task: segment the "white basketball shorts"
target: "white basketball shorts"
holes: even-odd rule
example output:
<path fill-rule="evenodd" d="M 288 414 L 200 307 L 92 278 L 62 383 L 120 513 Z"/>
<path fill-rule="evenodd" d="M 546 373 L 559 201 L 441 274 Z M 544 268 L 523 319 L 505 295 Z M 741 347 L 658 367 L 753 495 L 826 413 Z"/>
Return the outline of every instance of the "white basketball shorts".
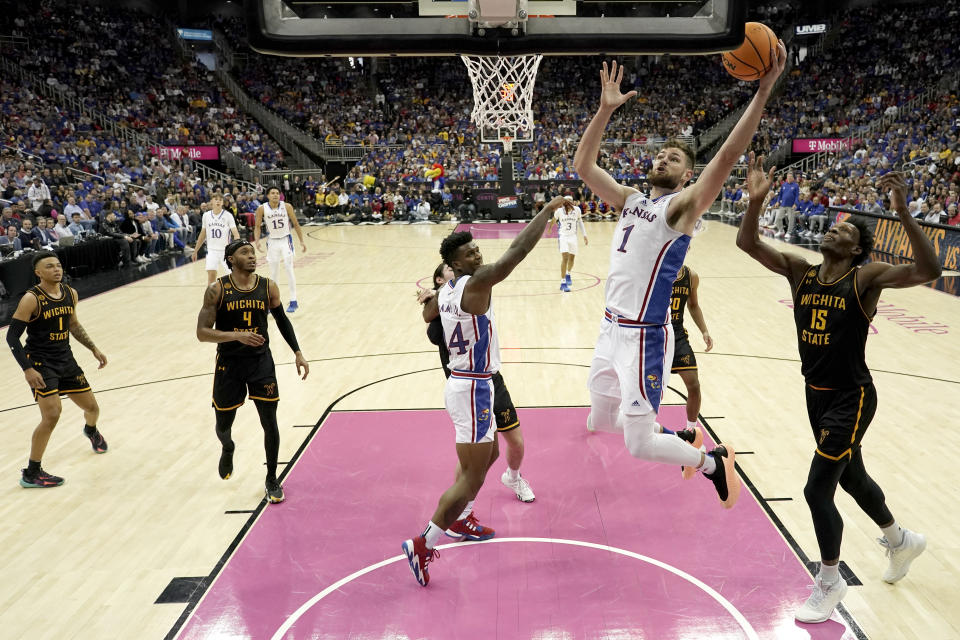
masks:
<path fill-rule="evenodd" d="M 224 249 L 212 249 L 208 247 L 206 257 L 206 271 L 217 271 L 222 268 L 226 268 L 226 265 L 224 255 Z"/>
<path fill-rule="evenodd" d="M 492 442 L 496 432 L 496 423 L 493 410 L 494 404 L 494 386 L 492 380 L 492 373 L 479 373 L 461 372 L 454 370 L 448 379 L 445 388 L 445 407 L 455 427 L 456 443 L 475 443 Z"/>
<path fill-rule="evenodd" d="M 575 255 L 577 254 L 578 244 L 577 236 L 559 236 L 558 240 L 559 244 L 559 251 L 562 253 L 567 253 Z"/>
<path fill-rule="evenodd" d="M 281 262 L 293 257 L 294 254 L 292 236 L 289 235 L 282 238 L 267 238 L 267 261 L 271 263 L 276 262 Z"/>

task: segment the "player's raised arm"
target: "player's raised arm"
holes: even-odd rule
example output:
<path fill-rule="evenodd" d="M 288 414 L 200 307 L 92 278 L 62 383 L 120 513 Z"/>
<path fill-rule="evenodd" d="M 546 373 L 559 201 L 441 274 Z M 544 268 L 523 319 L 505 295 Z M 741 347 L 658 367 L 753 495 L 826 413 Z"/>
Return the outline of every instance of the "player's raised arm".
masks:
<path fill-rule="evenodd" d="M 737 246 L 773 272 L 786 276 L 793 287 L 802 273 L 809 267 L 809 263 L 795 255 L 782 253 L 760 240 L 758 228 L 759 214 L 763 207 L 764 200 L 772 182 L 775 166 L 765 173 L 763 169 L 763 156 L 756 157 L 752 151 L 749 156 L 747 183 L 749 198 L 749 204 L 739 227 L 736 242 Z"/>
<path fill-rule="evenodd" d="M 603 68 L 600 73 L 602 90 L 599 109 L 582 135 L 574 159 L 574 167 L 580 177 L 587 186 L 604 201 L 618 209 L 622 209 L 626 198 L 636 190 L 619 184 L 611 175 L 597 165 L 597 160 L 604 131 L 614 111 L 632 97 L 636 96 L 637 92 L 632 90 L 623 95 L 620 90 L 624 67 L 618 67 L 617 63 L 612 61 L 608 72 L 607 62 L 603 62 Z"/>
<path fill-rule="evenodd" d="M 861 269 L 858 282 L 861 293 L 873 289 L 878 298 L 880 288 L 903 288 L 933 281 L 941 276 L 942 269 L 936 250 L 930 240 L 923 232 L 918 223 L 910 214 L 906 201 L 906 183 L 902 174 L 895 172 L 890 172 L 881 177 L 877 185 L 879 191 L 884 192 L 889 190 L 892 209 L 897 213 L 909 241 L 914 258 L 914 263 L 897 265 L 875 262 L 866 265 Z"/>
<path fill-rule="evenodd" d="M 541 210 L 516 237 L 508 249 L 496 263 L 482 266 L 475 271 L 464 289 L 462 308 L 469 313 L 484 314 L 489 303 L 490 293 L 494 285 L 506 279 L 518 264 L 523 260 L 542 237 L 547 223 L 557 208 L 563 205 L 564 200 L 563 196 L 557 196 L 546 205 Z"/>
<path fill-rule="evenodd" d="M 712 204 L 716 199 L 735 164 L 746 150 L 758 128 L 764 108 L 774 85 L 784 68 L 787 57 L 786 50 L 782 41 L 778 41 L 775 51 L 771 53 L 771 60 L 776 60 L 772 69 L 759 80 L 757 92 L 745 111 L 717 153 L 704 169 L 695 183 L 683 190 L 680 195 L 674 198 L 669 205 L 669 215 L 673 219 L 678 211 L 681 219 L 671 226 L 684 232 L 691 231 L 696 221 Z"/>

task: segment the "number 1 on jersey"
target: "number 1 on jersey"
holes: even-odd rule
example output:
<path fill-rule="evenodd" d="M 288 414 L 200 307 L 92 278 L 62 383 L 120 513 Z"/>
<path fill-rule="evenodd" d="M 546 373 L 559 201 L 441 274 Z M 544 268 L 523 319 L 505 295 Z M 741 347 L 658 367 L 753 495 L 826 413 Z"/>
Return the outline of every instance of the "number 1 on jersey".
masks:
<path fill-rule="evenodd" d="M 630 225 L 624 228 L 624 236 L 621 245 L 617 251 L 620 252 L 626 252 L 625 246 L 631 233 L 634 228 L 634 225 Z"/>
<path fill-rule="evenodd" d="M 466 353 L 470 341 L 463 339 L 462 326 L 459 322 L 451 335 L 451 338 L 448 344 L 448 348 L 452 353 L 454 348 L 459 349 L 458 354 L 459 355 Z"/>

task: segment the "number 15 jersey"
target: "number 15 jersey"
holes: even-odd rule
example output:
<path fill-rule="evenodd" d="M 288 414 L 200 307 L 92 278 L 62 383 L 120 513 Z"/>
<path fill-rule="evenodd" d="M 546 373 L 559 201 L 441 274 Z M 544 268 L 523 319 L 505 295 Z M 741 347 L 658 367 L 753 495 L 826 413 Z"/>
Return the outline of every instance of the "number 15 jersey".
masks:
<path fill-rule="evenodd" d="M 670 301 L 673 283 L 686 255 L 691 237 L 671 228 L 667 222 L 667 210 L 669 203 L 678 192 L 663 195 L 657 198 L 650 198 L 637 191 L 626 198 L 611 245 L 609 277 L 606 284 L 605 301 L 609 310 L 626 318 L 649 324 L 662 325 L 670 323 Z"/>
<path fill-rule="evenodd" d="M 498 373 L 501 364 L 498 339 L 494 323 L 493 301 L 483 315 L 474 315 L 462 310 L 461 299 L 470 275 L 462 275 L 458 279 L 450 281 L 441 287 L 438 293 L 438 303 L 444 334 L 450 356 L 449 368 L 453 371 L 476 373 Z"/>

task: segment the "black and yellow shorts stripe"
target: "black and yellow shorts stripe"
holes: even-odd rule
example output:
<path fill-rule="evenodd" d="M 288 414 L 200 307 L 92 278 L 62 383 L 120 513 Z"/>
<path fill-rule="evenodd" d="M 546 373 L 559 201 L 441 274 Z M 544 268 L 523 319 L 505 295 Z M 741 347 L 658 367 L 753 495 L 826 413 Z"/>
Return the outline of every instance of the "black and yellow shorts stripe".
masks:
<path fill-rule="evenodd" d="M 35 369 L 40 373 L 44 380 L 45 388 L 39 389 L 30 389 L 35 400 L 55 396 L 64 396 L 86 392 L 91 390 L 83 371 L 72 357 L 60 362 L 56 362 L 39 357 L 27 355 L 32 361 Z"/>
<path fill-rule="evenodd" d="M 697 363 L 694 352 L 688 338 L 688 334 L 686 330 L 676 330 L 675 324 L 675 343 L 673 360 L 671 366 L 671 373 L 676 373 L 680 371 L 697 369 Z"/>
<path fill-rule="evenodd" d="M 874 416 L 877 406 L 876 390 L 873 383 L 862 386 L 844 389 L 829 389 L 806 385 L 806 398 L 809 420 L 817 444 L 816 453 L 825 458 L 836 461 L 848 461 L 859 446 Z"/>
<path fill-rule="evenodd" d="M 216 363 L 213 385 L 213 407 L 219 411 L 228 411 L 240 407 L 248 395 L 250 399 L 275 402 L 279 400 L 279 392 L 275 372 L 275 366 L 271 352 L 268 350 L 262 354 L 251 356 L 231 357 L 218 355 Z"/>
<path fill-rule="evenodd" d="M 502 375 L 498 372 L 492 376 L 492 381 L 494 385 L 494 411 L 498 432 L 510 431 L 519 427 L 519 421 L 517 413 L 508 390 L 505 385 Z"/>

